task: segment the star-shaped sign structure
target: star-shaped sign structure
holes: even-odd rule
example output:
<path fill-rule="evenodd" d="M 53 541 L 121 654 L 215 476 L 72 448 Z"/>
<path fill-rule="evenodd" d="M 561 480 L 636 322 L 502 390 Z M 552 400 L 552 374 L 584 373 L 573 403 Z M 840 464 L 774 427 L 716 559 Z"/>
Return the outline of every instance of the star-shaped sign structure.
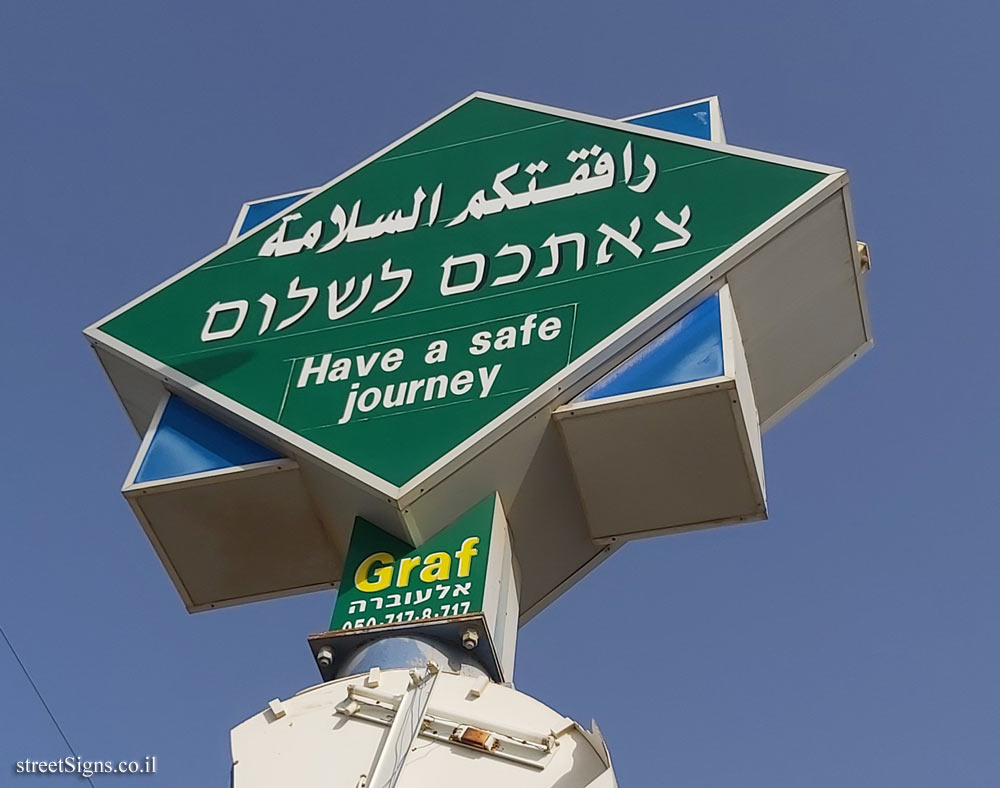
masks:
<path fill-rule="evenodd" d="M 550 416 L 728 279 L 735 268 L 825 206 L 836 206 L 838 276 L 850 275 L 855 294 L 850 335 L 824 351 L 820 369 L 764 385 L 760 422 L 780 413 L 868 340 L 844 170 L 477 92 L 319 189 L 291 198 L 284 210 L 85 330 L 124 399 L 141 400 L 162 387 L 300 464 L 336 553 L 343 554 L 347 538 L 327 521 L 359 515 L 396 519 L 400 536 L 415 544 L 500 485 L 503 472 L 523 478 L 538 457 L 538 434 L 551 429 Z M 590 545 L 557 573 L 568 577 L 603 548 Z M 743 328 L 748 357 L 771 341 Z M 531 605 L 551 594 L 562 579 L 541 581 Z M 751 376 L 773 379 L 765 365 L 750 358 Z M 518 512 L 508 511 L 517 539 Z"/>

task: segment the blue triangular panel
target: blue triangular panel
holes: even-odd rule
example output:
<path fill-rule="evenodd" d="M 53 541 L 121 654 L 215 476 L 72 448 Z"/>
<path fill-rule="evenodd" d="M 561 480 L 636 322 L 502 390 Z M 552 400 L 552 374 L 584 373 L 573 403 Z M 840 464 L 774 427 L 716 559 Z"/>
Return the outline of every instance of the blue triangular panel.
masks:
<path fill-rule="evenodd" d="M 240 235 L 258 226 L 276 215 L 289 206 L 303 198 L 310 191 L 304 191 L 292 195 L 266 199 L 249 204 L 247 211 L 239 230 Z"/>
<path fill-rule="evenodd" d="M 706 140 L 711 140 L 712 136 L 711 119 L 711 108 L 709 100 L 686 106 L 654 113 L 630 120 L 627 122 L 637 125 Z"/>
<path fill-rule="evenodd" d="M 713 294 L 652 341 L 616 367 L 579 396 L 578 401 L 587 401 L 650 390 L 724 375 L 724 357 L 719 296 Z"/>
<path fill-rule="evenodd" d="M 167 402 L 134 480 L 138 483 L 160 480 L 270 460 L 280 459 L 281 455 L 219 422 L 172 395 Z"/>

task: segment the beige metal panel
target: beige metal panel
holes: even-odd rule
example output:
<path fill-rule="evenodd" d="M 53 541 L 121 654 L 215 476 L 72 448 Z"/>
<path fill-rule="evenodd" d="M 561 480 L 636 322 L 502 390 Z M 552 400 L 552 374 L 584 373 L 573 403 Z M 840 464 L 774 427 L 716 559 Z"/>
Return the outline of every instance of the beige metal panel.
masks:
<path fill-rule="evenodd" d="M 594 544 L 590 536 L 574 479 L 557 427 L 550 418 L 546 418 L 546 425 L 534 452 L 525 464 L 526 471 L 522 483 L 509 503 L 504 499 L 513 538 L 515 554 L 522 573 L 520 599 L 523 623 L 578 580 L 586 570 L 606 555 L 600 546 Z"/>
<path fill-rule="evenodd" d="M 129 488 L 125 493 L 188 607 L 192 611 L 328 586 L 332 567 L 341 564 L 341 558 L 330 543 L 310 503 L 298 469 L 291 460 L 265 468 L 212 475 L 170 483 L 158 483 Z"/>
<path fill-rule="evenodd" d="M 510 507 L 528 472 L 531 459 L 537 452 L 547 426 L 547 414 L 540 413 L 512 426 L 496 443 L 467 463 L 457 466 L 451 474 L 436 482 L 417 488 L 414 495 L 401 499 L 400 504 L 408 526 L 419 542 L 425 541 L 492 492 L 498 490 L 510 523 Z"/>
<path fill-rule="evenodd" d="M 663 389 L 634 398 L 587 406 L 566 406 L 557 413 L 579 486 L 592 536 L 596 540 L 613 540 L 711 524 L 763 518 L 766 513 L 734 379 L 714 378 L 701 383 Z"/>
<path fill-rule="evenodd" d="M 522 422 L 489 449 L 458 469 L 442 482 L 426 490 L 404 510 L 404 515 L 422 528 L 421 542 L 430 537 L 433 529 L 442 529 L 492 491 L 498 491 L 507 517 L 516 561 L 520 571 L 519 599 L 522 624 L 573 582 L 596 560 L 608 553 L 602 546 L 593 545 L 564 447 L 549 414 L 543 413 Z"/>
<path fill-rule="evenodd" d="M 396 537 L 412 544 L 413 540 L 402 515 L 394 501 L 373 496 L 341 476 L 331 473 L 328 467 L 314 459 L 302 454 L 294 455 L 300 467 L 304 483 L 328 538 L 340 556 L 346 556 L 350 538 L 356 517 L 362 517 Z M 329 567 L 330 581 L 339 582 L 342 569 L 342 558 Z"/>
<path fill-rule="evenodd" d="M 164 394 L 164 389 L 160 380 L 130 362 L 125 361 L 115 354 L 95 344 L 94 349 L 102 365 L 132 424 L 141 436 L 145 433 Z"/>
<path fill-rule="evenodd" d="M 766 502 L 766 484 L 764 470 L 760 420 L 744 348 L 740 326 L 735 314 L 730 286 L 726 285 L 719 290 L 720 310 L 724 339 L 724 357 L 726 374 L 734 379 L 747 441 L 744 450 L 748 464 L 748 471 L 754 474 L 760 491 L 762 504 Z"/>
<path fill-rule="evenodd" d="M 843 191 L 830 197 L 727 274 L 742 335 L 761 423 L 766 427 L 789 410 L 805 394 L 833 374 L 840 364 L 862 351 L 870 341 L 864 313 L 861 277 Z"/>
<path fill-rule="evenodd" d="M 482 608 L 503 677 L 509 681 L 513 680 L 519 608 L 513 556 L 508 524 L 499 496 L 495 495 L 492 527 Z"/>

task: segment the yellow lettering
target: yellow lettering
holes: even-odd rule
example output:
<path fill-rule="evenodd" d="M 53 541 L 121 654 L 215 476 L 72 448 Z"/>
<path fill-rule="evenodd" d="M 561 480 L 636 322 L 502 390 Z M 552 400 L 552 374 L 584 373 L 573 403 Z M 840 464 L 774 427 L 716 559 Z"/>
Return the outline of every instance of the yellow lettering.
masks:
<path fill-rule="evenodd" d="M 424 562 L 424 566 L 420 572 L 419 576 L 421 581 L 425 583 L 430 583 L 447 580 L 450 578 L 451 555 L 444 552 L 437 552 L 428 555 Z"/>
<path fill-rule="evenodd" d="M 395 560 L 392 555 L 384 552 L 373 553 L 358 566 L 354 579 L 355 585 L 358 590 L 369 593 L 384 590 L 391 584 L 393 572 L 392 564 Z M 369 579 L 369 575 L 376 564 L 382 564 L 381 568 L 375 569 L 374 573 L 375 579 Z"/>
<path fill-rule="evenodd" d="M 405 587 L 408 585 L 411 573 L 415 567 L 420 565 L 421 561 L 420 557 L 405 557 L 401 560 L 397 583 L 397 587 Z"/>
<path fill-rule="evenodd" d="M 461 578 L 466 577 L 470 574 L 472 558 L 479 554 L 475 547 L 480 541 L 480 537 L 469 537 L 463 541 L 461 547 L 455 556 L 458 560 L 458 567 L 457 576 Z"/>

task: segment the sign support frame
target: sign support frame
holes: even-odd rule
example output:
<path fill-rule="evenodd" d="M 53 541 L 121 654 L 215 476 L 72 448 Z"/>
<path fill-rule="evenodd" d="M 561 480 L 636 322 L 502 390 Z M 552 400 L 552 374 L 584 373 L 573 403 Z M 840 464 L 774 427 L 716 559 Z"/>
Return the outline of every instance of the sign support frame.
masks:
<path fill-rule="evenodd" d="M 637 334 L 648 333 L 665 324 L 678 309 L 697 292 L 722 279 L 729 270 L 823 199 L 846 186 L 849 179 L 844 169 L 693 138 L 635 125 L 477 91 L 318 189 L 329 188 L 375 160 L 467 102 L 479 98 L 635 134 L 816 172 L 827 176 L 808 191 L 723 252 L 625 324 L 431 464 L 400 485 L 393 484 L 342 457 L 300 437 L 299 435 L 100 330 L 100 326 L 207 262 L 249 234 L 275 224 L 313 197 L 313 191 L 271 218 L 86 328 L 84 334 L 95 345 L 147 370 L 155 370 L 166 386 L 186 391 L 209 406 L 223 408 L 255 429 L 271 436 L 290 451 L 308 453 L 366 491 L 396 501 L 401 511 L 491 443 L 546 406 L 557 407 L 588 384 L 581 377 L 586 369 L 602 363 L 634 341 Z"/>

